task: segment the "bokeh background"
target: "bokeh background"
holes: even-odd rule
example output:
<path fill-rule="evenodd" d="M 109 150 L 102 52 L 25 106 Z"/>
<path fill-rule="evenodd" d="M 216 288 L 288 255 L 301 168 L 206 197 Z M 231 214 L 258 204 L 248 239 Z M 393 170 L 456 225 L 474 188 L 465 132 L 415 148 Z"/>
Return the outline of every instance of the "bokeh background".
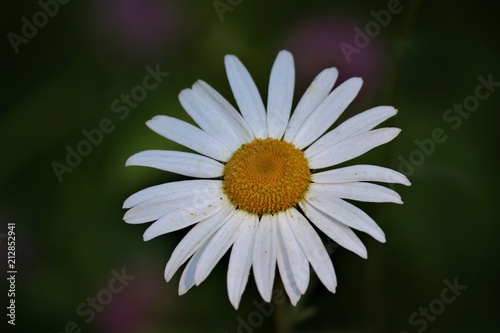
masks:
<path fill-rule="evenodd" d="M 2 35 L 0 141 L 0 245 L 2 277 L 7 275 L 7 222 L 16 224 L 16 327 L 6 324 L 7 297 L 2 298 L 2 332 L 93 332 L 122 333 L 199 332 L 277 332 L 276 325 L 290 332 L 493 332 L 498 328 L 499 290 L 498 137 L 500 94 L 499 84 L 468 114 L 445 120 L 447 110 L 473 98 L 481 76 L 500 83 L 498 9 L 495 1 L 401 1 L 399 11 L 347 60 L 341 49 L 342 42 L 355 46 L 356 27 L 363 31 L 376 14 L 398 2 L 392 1 L 348 1 L 156 0 L 22 1 L 4 0 L 0 23 Z M 337 66 L 341 81 L 352 76 L 364 77 L 363 90 L 342 119 L 374 106 L 388 104 L 400 109 L 398 116 L 386 123 L 403 129 L 397 140 L 355 160 L 400 169 L 403 158 L 414 165 L 403 169 L 413 183 L 412 187 L 396 186 L 406 204 L 360 204 L 386 231 L 387 244 L 381 244 L 361 233 L 370 257 L 366 261 L 326 240 L 340 282 L 335 295 L 329 294 L 313 275 L 309 290 L 295 309 L 286 303 L 262 308 L 252 277 L 237 312 L 231 307 L 226 294 L 226 256 L 207 280 L 183 296 L 176 295 L 180 271 L 170 283 L 164 283 L 163 268 L 185 230 L 143 242 L 144 225 L 126 225 L 122 220 L 124 198 L 145 187 L 183 178 L 150 168 L 124 167 L 127 157 L 144 149 L 183 149 L 150 131 L 144 123 L 155 115 L 164 114 L 189 120 L 176 96 L 199 78 L 208 82 L 234 103 L 224 71 L 223 55 L 236 54 L 250 70 L 266 101 L 269 73 L 276 54 L 284 48 L 294 52 L 296 68 L 296 102 L 315 75 L 324 67 Z M 91 152 L 58 179 L 52 163 L 66 164 L 67 145 L 74 150 L 87 132 L 99 127 L 104 118 L 113 125 Z M 170 73 L 139 102 L 128 107 L 120 98 L 142 84 L 148 67 Z M 468 286 L 450 304 L 440 301 L 447 282 Z M 438 127 L 447 138 L 426 155 L 414 140 L 429 142 Z M 119 292 L 109 293 L 109 285 L 116 273 L 130 276 Z M 87 298 L 106 300 L 93 310 Z M 34 30 L 23 26 L 35 18 L 40 26 Z M 117 98 L 122 111 L 115 113 L 112 104 Z M 3 278 L 1 294 L 6 296 L 8 287 Z M 36 14 L 45 6 L 50 15 Z M 419 311 L 430 305 L 427 317 Z"/>

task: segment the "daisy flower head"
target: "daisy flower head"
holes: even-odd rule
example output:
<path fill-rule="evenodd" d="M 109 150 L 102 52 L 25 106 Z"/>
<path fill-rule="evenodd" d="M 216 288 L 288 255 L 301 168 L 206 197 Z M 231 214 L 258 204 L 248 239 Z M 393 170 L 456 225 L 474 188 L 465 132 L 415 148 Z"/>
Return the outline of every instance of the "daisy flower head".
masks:
<path fill-rule="evenodd" d="M 361 78 L 351 78 L 332 90 L 338 75 L 336 68 L 324 69 L 311 83 L 292 113 L 295 74 L 293 56 L 287 51 L 280 51 L 271 70 L 267 103 L 266 107 L 253 80 L 238 58 L 232 55 L 225 56 L 225 65 L 230 85 L 240 112 L 208 84 L 200 80 L 178 95 L 182 106 L 199 127 L 169 116 L 157 116 L 147 122 L 147 126 L 157 133 L 196 152 L 150 150 L 137 153 L 127 160 L 126 165 L 147 166 L 193 178 L 146 188 L 132 195 L 125 201 L 123 207 L 129 209 L 123 219 L 128 223 L 135 224 L 155 221 L 144 233 L 145 240 L 194 225 L 173 251 L 165 270 L 165 277 L 168 282 L 180 267 L 188 261 L 180 278 L 179 295 L 204 281 L 224 254 L 231 248 L 227 274 L 227 289 L 230 302 L 237 309 L 251 271 L 259 293 L 265 301 L 270 302 L 277 267 L 290 302 L 295 305 L 308 288 L 311 266 L 324 286 L 333 293 L 337 284 L 334 267 L 317 231 L 321 231 L 337 243 L 362 257 L 367 258 L 366 248 L 352 229 L 367 233 L 380 242 L 385 242 L 384 233 L 370 216 L 346 200 L 403 203 L 395 191 L 371 182 L 411 184 L 403 174 L 386 168 L 372 165 L 356 165 L 338 168 L 332 167 L 356 157 L 395 138 L 401 130 L 397 128 L 373 128 L 398 113 L 392 106 L 379 106 L 363 112 L 345 121 L 332 130 L 328 130 L 357 95 L 362 85 Z"/>

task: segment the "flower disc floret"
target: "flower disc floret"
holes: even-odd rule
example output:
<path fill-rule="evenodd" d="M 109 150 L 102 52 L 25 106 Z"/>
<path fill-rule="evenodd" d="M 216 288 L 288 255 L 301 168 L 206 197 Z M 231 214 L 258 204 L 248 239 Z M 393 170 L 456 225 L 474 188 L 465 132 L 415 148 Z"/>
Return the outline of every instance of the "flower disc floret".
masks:
<path fill-rule="evenodd" d="M 226 164 L 224 170 L 224 191 L 234 206 L 251 213 L 260 215 L 276 213 L 296 206 L 303 197 L 309 187 L 311 176 L 307 160 L 303 152 L 290 143 L 272 138 L 266 139 L 257 139 L 240 147 Z"/>

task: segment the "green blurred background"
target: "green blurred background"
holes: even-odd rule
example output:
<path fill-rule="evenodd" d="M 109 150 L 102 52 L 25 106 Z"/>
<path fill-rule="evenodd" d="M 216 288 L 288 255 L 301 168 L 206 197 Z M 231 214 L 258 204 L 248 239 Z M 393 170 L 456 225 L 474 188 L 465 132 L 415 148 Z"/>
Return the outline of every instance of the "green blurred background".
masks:
<path fill-rule="evenodd" d="M 498 85 L 470 113 L 445 119 L 454 104 L 473 103 L 479 76 L 500 83 L 498 9 L 496 1 L 402 1 L 385 26 L 367 24 L 397 1 L 299 1 L 203 0 L 186 1 L 162 0 L 4 1 L 0 23 L 3 32 L 2 55 L 0 134 L 0 203 L 2 272 L 7 272 L 7 222 L 16 224 L 16 327 L 7 325 L 5 296 L 2 305 L 2 325 L 9 332 L 86 332 L 133 333 L 182 332 L 274 332 L 276 323 L 288 323 L 291 332 L 494 332 L 498 326 L 500 271 L 498 265 L 498 136 L 500 93 Z M 404 130 L 396 140 L 354 161 L 399 169 L 403 159 L 413 164 L 413 170 L 403 169 L 413 183 L 412 187 L 396 186 L 406 204 L 360 204 L 386 232 L 387 244 L 381 244 L 361 233 L 370 257 L 367 261 L 327 241 L 338 277 L 337 294 L 329 294 L 313 275 L 308 291 L 295 309 L 287 304 L 263 308 L 252 277 L 237 312 L 231 307 L 226 294 L 227 255 L 203 284 L 182 296 L 177 295 L 179 271 L 171 283 L 164 282 L 163 269 L 170 255 L 186 230 L 142 242 L 145 225 L 125 225 L 121 205 L 127 196 L 145 187 L 183 178 L 149 168 L 124 168 L 126 158 L 144 149 L 184 149 L 149 130 L 144 123 L 158 113 L 189 120 L 178 101 L 178 92 L 203 78 L 234 103 L 223 66 L 224 54 L 235 54 L 246 64 L 266 101 L 269 73 L 275 57 L 282 48 L 293 52 L 297 73 L 295 102 L 319 70 L 335 65 L 340 71 L 340 81 L 352 76 L 362 76 L 365 83 L 358 98 L 348 109 L 344 118 L 376 105 L 394 105 L 400 113 L 387 123 Z M 85 138 L 83 131 L 93 131 L 107 117 L 112 127 L 81 161 L 58 179 L 52 163 L 66 164 L 67 145 L 73 149 Z M 170 73 L 139 102 L 115 114 L 112 104 L 124 94 L 140 91 L 148 66 Z M 369 25 L 372 37 L 346 59 L 340 45 L 355 45 L 356 27 L 362 30 Z M 414 140 L 429 143 L 436 128 L 441 128 L 447 139 L 427 154 Z M 452 301 L 443 303 L 442 295 L 449 296 L 445 280 L 468 286 Z M 108 292 L 115 275 L 125 272 L 130 278 L 117 293 Z M 100 297 L 106 304 L 92 311 L 87 298 Z M 23 25 L 36 19 L 39 25 L 36 31 L 24 28 L 30 38 L 23 37 Z M 45 6 L 52 15 L 37 14 Z M 426 317 L 419 309 L 432 306 Z M 0 292 L 7 295 L 8 284 Z"/>

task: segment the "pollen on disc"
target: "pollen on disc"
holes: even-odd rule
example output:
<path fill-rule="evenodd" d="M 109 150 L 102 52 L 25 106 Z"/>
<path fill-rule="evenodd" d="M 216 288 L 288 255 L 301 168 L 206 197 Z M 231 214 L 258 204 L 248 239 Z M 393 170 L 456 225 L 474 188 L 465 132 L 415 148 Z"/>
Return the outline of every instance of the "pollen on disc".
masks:
<path fill-rule="evenodd" d="M 260 215 L 271 214 L 296 206 L 304 196 L 309 187 L 311 176 L 308 162 L 303 152 L 290 143 L 272 138 L 266 139 L 257 139 L 240 147 L 226 164 L 224 171 L 224 190 L 233 205 L 248 212 Z"/>

